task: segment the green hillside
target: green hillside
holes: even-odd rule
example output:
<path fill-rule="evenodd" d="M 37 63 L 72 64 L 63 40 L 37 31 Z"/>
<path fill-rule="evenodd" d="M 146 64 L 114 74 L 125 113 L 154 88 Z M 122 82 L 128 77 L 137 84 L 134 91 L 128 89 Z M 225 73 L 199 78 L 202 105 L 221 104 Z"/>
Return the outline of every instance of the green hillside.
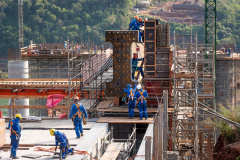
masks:
<path fill-rule="evenodd" d="M 136 0 L 60 0 L 24 0 L 24 29 L 25 45 L 29 44 L 31 39 L 35 43 L 62 43 L 69 35 L 70 41 L 76 42 L 87 41 L 89 36 L 93 44 L 100 44 L 104 42 L 104 30 L 111 30 L 124 29 L 128 27 L 129 23 L 133 16 L 130 11 L 136 3 Z M 240 43 L 239 37 L 240 33 L 240 3 L 236 0 L 217 0 L 217 31 L 218 44 L 221 45 L 231 43 L 236 43 L 238 47 Z M 18 48 L 18 5 L 17 0 L 0 0 L 0 56 L 6 55 L 7 48 Z M 171 34 L 173 30 L 189 33 L 190 31 L 190 25 L 171 23 Z M 193 26 L 193 30 L 198 32 L 200 42 L 204 43 L 204 26 Z"/>

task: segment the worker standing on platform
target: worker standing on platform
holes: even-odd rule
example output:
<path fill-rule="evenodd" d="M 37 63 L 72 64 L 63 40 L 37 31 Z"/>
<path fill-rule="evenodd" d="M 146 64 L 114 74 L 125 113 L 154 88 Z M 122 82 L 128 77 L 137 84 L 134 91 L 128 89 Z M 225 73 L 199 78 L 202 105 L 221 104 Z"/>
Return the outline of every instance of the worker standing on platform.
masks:
<path fill-rule="evenodd" d="M 19 125 L 19 122 L 21 118 L 21 115 L 20 114 L 16 114 L 14 119 L 10 121 L 8 127 L 10 130 L 11 146 L 11 151 L 10 158 L 14 159 L 18 159 L 17 154 L 16 156 L 16 152 L 18 148 L 21 135 L 22 126 Z"/>
<path fill-rule="evenodd" d="M 137 103 L 139 109 L 140 119 L 141 120 L 142 120 L 144 115 L 145 119 L 147 119 L 148 118 L 147 113 L 147 106 L 146 97 L 148 97 L 147 91 L 142 89 L 141 85 L 139 83 L 137 86 L 138 91 L 136 91 L 134 97 L 136 97 Z"/>
<path fill-rule="evenodd" d="M 58 144 L 60 143 L 60 151 L 62 151 L 62 155 L 59 156 L 62 156 L 62 159 L 65 159 L 67 154 L 71 153 L 73 156 L 74 152 L 74 148 L 70 148 L 68 140 L 65 134 L 63 133 L 58 132 L 60 131 L 55 131 L 55 129 L 51 129 L 50 132 L 51 136 L 55 136 L 55 152 L 56 152 Z"/>
<path fill-rule="evenodd" d="M 70 114 L 69 119 L 73 118 L 74 126 L 75 126 L 75 130 L 77 138 L 80 138 L 80 134 L 81 132 L 81 136 L 83 136 L 82 120 L 83 121 L 85 121 L 84 116 L 87 117 L 88 117 L 87 113 L 84 107 L 81 103 L 78 103 L 79 99 L 79 97 L 77 96 L 75 96 L 74 99 L 75 104 L 72 105 Z M 79 132 L 80 130 L 80 133 Z"/>
<path fill-rule="evenodd" d="M 129 118 L 132 119 L 134 118 L 134 111 L 136 103 L 136 98 L 134 96 L 136 89 L 136 84 L 133 90 L 131 84 L 129 84 L 128 83 L 127 88 L 128 89 L 124 88 L 124 92 L 128 93 L 127 94 L 128 103 L 129 111 Z"/>
<path fill-rule="evenodd" d="M 144 79 L 144 75 L 142 67 L 138 67 L 137 64 L 138 66 L 138 61 L 142 61 L 145 59 L 143 58 L 138 58 L 138 57 L 137 53 L 135 53 L 133 54 L 132 63 L 132 79 L 134 80 L 135 71 L 140 71 L 141 73 L 141 75 Z"/>
<path fill-rule="evenodd" d="M 139 24 L 139 19 L 137 15 L 136 17 L 135 15 L 134 20 L 133 19 L 129 25 L 129 30 L 138 30 L 139 32 L 139 42 L 141 42 L 141 38 L 143 34 L 143 33 L 139 31 L 141 31 L 139 27 L 140 27 Z"/>
<path fill-rule="evenodd" d="M 229 57 L 231 57 L 231 48 L 228 49 Z"/>
<path fill-rule="evenodd" d="M 140 16 L 138 23 L 136 24 L 140 27 L 139 28 L 142 26 L 144 26 L 144 22 L 142 18 Z M 139 29 L 139 33 L 141 37 L 140 42 L 141 40 L 141 38 L 143 43 L 144 41 L 144 33 L 140 30 Z"/>

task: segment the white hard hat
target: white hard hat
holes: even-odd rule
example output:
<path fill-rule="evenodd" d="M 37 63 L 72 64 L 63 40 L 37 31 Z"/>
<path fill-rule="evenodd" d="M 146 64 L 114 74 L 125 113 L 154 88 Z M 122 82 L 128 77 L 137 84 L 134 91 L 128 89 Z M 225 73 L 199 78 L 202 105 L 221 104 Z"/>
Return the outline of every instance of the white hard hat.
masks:
<path fill-rule="evenodd" d="M 141 89 L 142 88 L 140 84 L 138 84 L 137 87 L 137 89 Z"/>

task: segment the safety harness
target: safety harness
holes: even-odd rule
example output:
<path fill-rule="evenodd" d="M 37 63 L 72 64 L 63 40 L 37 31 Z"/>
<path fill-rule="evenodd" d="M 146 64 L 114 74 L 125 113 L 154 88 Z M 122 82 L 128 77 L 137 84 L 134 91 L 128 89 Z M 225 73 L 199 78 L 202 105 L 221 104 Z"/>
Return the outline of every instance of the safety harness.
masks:
<path fill-rule="evenodd" d="M 133 91 L 131 89 L 130 92 L 129 99 L 133 100 L 134 96 Z"/>
<path fill-rule="evenodd" d="M 84 126 L 85 125 L 87 124 L 87 122 L 84 118 L 83 114 L 80 110 L 80 105 L 78 104 L 76 104 L 78 111 L 74 116 L 74 118 L 75 120 L 75 117 L 82 118 Z"/>
<path fill-rule="evenodd" d="M 10 125 L 10 130 L 11 130 L 10 134 L 11 136 L 13 131 L 14 135 L 16 135 L 18 139 L 19 136 L 15 130 L 14 131 L 12 127 L 13 123 L 11 120 Z"/>
<path fill-rule="evenodd" d="M 145 97 L 143 95 L 144 91 L 143 89 L 141 93 L 140 91 L 138 92 L 142 95 L 138 98 L 137 104 L 140 99 L 142 104 L 144 99 L 146 101 Z"/>
<path fill-rule="evenodd" d="M 78 111 L 74 116 L 74 119 L 76 117 L 80 118 L 83 117 L 81 110 L 80 112 L 80 107 L 79 106 L 81 105 L 77 104 L 76 104 Z"/>

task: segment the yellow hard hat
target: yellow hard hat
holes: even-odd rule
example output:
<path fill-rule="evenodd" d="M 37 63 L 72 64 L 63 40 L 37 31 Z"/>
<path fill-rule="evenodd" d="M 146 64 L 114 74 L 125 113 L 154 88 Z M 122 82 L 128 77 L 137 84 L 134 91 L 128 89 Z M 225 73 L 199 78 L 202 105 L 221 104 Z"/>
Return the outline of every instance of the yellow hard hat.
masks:
<path fill-rule="evenodd" d="M 53 136 L 55 131 L 55 129 L 51 129 L 50 132 L 51 136 Z"/>
<path fill-rule="evenodd" d="M 15 116 L 15 118 L 17 118 L 21 119 L 21 114 L 17 113 Z"/>

